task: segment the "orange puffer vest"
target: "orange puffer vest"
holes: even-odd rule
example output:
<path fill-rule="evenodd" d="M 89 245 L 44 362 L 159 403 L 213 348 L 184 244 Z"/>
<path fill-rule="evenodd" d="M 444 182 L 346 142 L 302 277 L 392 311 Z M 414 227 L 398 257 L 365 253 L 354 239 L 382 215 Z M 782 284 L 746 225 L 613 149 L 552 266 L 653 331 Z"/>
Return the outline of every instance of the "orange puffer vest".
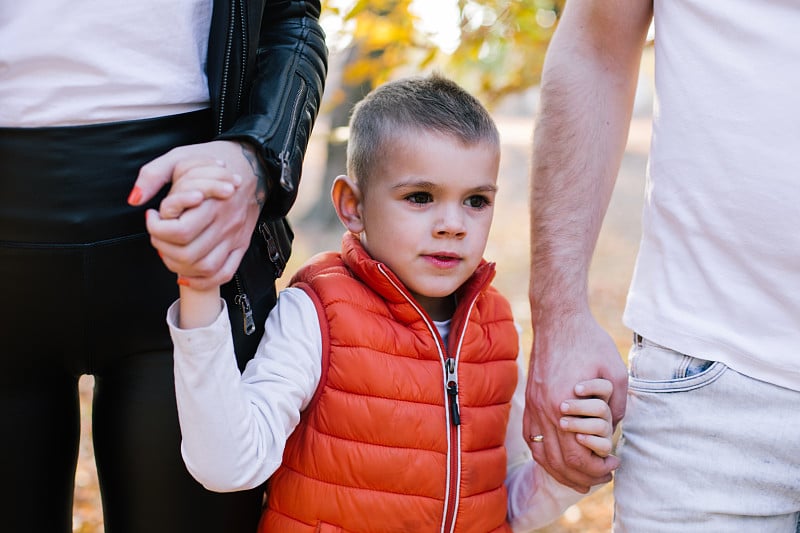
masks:
<path fill-rule="evenodd" d="M 433 323 L 386 266 L 369 258 L 354 235 L 345 235 L 342 255 L 331 252 L 317 256 L 292 279 L 293 285 L 304 288 L 318 307 L 323 341 L 322 378 L 313 399 L 287 443 L 282 465 L 271 479 L 267 506 L 258 531 L 274 533 L 345 532 L 381 533 L 468 532 L 511 532 L 506 520 L 507 498 L 504 482 L 506 471 L 505 434 L 517 373 L 518 338 L 508 302 L 490 285 L 495 265 L 484 262 L 460 290 L 446 350 Z"/>

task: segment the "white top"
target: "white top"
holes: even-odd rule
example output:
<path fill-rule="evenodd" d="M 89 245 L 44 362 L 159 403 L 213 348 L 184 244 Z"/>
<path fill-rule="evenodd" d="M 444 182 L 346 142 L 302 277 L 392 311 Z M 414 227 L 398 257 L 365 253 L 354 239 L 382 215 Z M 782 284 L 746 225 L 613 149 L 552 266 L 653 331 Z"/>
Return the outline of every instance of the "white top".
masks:
<path fill-rule="evenodd" d="M 140 0 L 124 2 L 110 2 L 103 0 L 64 0 L 30 1 L 3 0 L 0 4 L 0 127 L 23 127 L 75 125 L 162 116 L 208 108 L 209 100 L 205 66 L 213 0 Z"/>
<path fill-rule="evenodd" d="M 169 309 L 167 320 L 174 343 L 175 380 L 178 410 L 183 439 L 182 452 L 185 464 L 193 476 L 208 489 L 223 492 L 256 487 L 271 476 L 281 463 L 286 440 L 299 422 L 301 412 L 310 402 L 320 381 L 322 353 L 320 328 L 316 307 L 302 289 L 290 288 L 282 291 L 277 304 L 266 321 L 265 334 L 254 357 L 240 375 L 234 356 L 227 311 L 223 309 L 213 324 L 204 328 L 182 330 L 178 328 L 177 303 Z M 522 416 L 524 407 L 525 373 L 521 366 L 516 390 L 513 398 L 506 440 L 508 467 L 506 482 L 508 493 L 508 516 L 514 531 L 526 531 L 542 527 L 556 519 L 570 505 L 578 501 L 583 495 L 559 484 L 534 462 L 522 434 Z M 449 322 L 436 324 L 445 339 L 449 330 Z"/>
<path fill-rule="evenodd" d="M 720 361 L 748 376 L 800 391 L 800 192 L 800 106 L 797 101 L 800 84 L 800 5 L 796 0 L 734 1 L 656 0 L 654 4 L 656 101 L 640 250 L 624 317 L 627 326 L 656 343 L 693 356 Z"/>

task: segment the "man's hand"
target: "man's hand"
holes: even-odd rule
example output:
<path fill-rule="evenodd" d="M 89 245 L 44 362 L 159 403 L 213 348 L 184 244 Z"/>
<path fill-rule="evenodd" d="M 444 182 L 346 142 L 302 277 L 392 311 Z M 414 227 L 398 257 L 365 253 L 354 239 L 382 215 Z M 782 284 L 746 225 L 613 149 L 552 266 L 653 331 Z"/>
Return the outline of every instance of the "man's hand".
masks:
<path fill-rule="evenodd" d="M 246 144 L 230 141 L 214 141 L 207 143 L 178 147 L 143 166 L 128 200 L 131 205 L 141 205 L 154 197 L 163 186 L 171 182 L 172 186 L 168 195 L 162 202 L 159 211 L 150 210 L 147 215 L 147 226 L 153 246 L 160 252 L 170 270 L 181 273 L 182 283 L 200 290 L 223 284 L 232 278 L 249 244 L 258 216 L 266 198 L 265 176 L 253 152 Z M 203 198 L 199 197 L 195 188 L 180 185 L 183 179 L 203 184 Z M 234 189 L 226 198 L 224 182 L 233 185 Z"/>
<path fill-rule="evenodd" d="M 613 392 L 608 401 L 615 426 L 624 415 L 627 389 L 627 370 L 613 341 L 588 312 L 568 317 L 549 317 L 535 325 L 533 347 L 526 396 L 524 431 L 535 459 L 559 482 L 581 492 L 588 492 L 591 486 L 610 481 L 612 471 L 620 464 L 615 456 L 601 457 L 577 441 L 575 435 L 560 428 L 559 421 L 563 416 L 562 404 L 575 397 L 574 388 L 578 383 L 596 378 L 603 378 L 612 382 Z M 532 441 L 532 436 L 543 435 L 543 440 Z"/>

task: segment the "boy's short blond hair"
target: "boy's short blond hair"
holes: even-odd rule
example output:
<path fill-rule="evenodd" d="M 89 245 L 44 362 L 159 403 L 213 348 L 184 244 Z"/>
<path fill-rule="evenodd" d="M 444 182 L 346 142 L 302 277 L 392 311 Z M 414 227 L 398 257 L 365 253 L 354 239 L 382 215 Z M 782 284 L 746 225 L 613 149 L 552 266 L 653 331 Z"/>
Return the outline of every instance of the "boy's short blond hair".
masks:
<path fill-rule="evenodd" d="M 355 106 L 351 115 L 347 151 L 347 172 L 363 189 L 387 148 L 416 132 L 429 132 L 450 136 L 468 146 L 486 143 L 499 149 L 499 134 L 494 121 L 487 110 L 476 98 L 454 82 L 438 74 L 425 77 L 409 77 L 387 83 L 375 89 Z"/>

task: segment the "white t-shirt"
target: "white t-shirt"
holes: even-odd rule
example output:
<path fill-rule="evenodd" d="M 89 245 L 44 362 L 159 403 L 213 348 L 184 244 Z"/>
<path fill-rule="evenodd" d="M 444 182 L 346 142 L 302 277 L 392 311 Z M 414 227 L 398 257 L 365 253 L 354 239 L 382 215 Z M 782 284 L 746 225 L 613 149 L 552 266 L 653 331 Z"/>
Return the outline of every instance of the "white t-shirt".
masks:
<path fill-rule="evenodd" d="M 109 2 L 101 0 L 68 0 L 24 1 L 0 1 L 0 127 L 26 127 L 76 125 L 154 117 L 192 111 L 208 107 L 209 98 L 205 68 L 212 4 L 212 0 L 139 0 L 127 2 Z"/>
<path fill-rule="evenodd" d="M 800 106 L 797 101 L 800 84 L 800 4 L 795 0 L 736 1 L 660 0 L 654 1 L 656 89 L 652 139 L 643 220 L 643 236 L 624 319 L 627 326 L 656 343 L 696 357 L 721 361 L 742 374 L 800 391 L 800 157 Z"/>
<path fill-rule="evenodd" d="M 302 289 L 290 288 L 282 291 L 277 304 L 268 317 L 263 338 L 254 357 L 240 375 L 234 355 L 227 312 L 224 308 L 213 324 L 204 328 L 182 330 L 178 328 L 177 303 L 170 307 L 167 319 L 174 344 L 175 381 L 178 410 L 183 440 L 181 450 L 187 468 L 198 481 L 211 490 L 224 492 L 256 487 L 270 477 L 281 463 L 286 441 L 298 423 L 301 411 L 308 406 L 320 381 L 322 354 L 321 335 L 316 307 Z M 583 495 L 559 484 L 534 462 L 522 434 L 522 421 L 526 380 L 524 370 L 520 365 L 518 384 L 513 398 L 505 444 L 508 463 L 506 482 L 508 494 L 508 515 L 515 532 L 540 528 L 558 518 L 568 506 L 578 501 Z M 436 324 L 445 339 L 449 330 L 449 322 Z"/>

